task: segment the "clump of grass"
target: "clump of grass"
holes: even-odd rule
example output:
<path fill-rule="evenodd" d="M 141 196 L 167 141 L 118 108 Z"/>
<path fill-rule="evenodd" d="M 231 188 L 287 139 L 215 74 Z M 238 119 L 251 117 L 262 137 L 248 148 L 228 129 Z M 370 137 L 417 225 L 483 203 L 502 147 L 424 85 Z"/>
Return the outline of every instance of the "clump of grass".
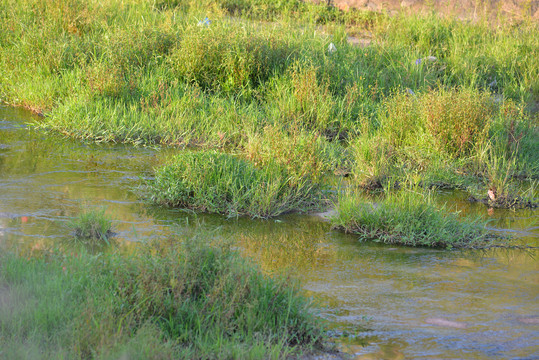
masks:
<path fill-rule="evenodd" d="M 290 177 L 291 184 L 306 182 L 307 179 L 316 184 L 320 184 L 327 170 L 323 153 L 324 140 L 320 136 L 303 130 L 293 129 L 286 131 L 280 127 L 271 125 L 265 127 L 261 134 L 254 134 L 249 137 L 244 148 L 245 157 L 257 166 L 262 167 L 275 163 L 285 168 Z"/>
<path fill-rule="evenodd" d="M 489 94 L 471 89 L 460 89 L 447 91 L 441 90 L 426 93 L 420 100 L 420 115 L 423 119 L 427 130 L 433 137 L 440 151 L 444 151 L 453 158 L 472 154 L 474 147 L 482 147 L 486 142 L 495 111 L 495 105 Z"/>
<path fill-rule="evenodd" d="M 458 214 L 450 211 L 445 207 L 434 204 L 432 194 L 406 189 L 395 192 L 387 191 L 382 199 L 374 203 L 366 200 L 356 193 L 350 192 L 341 195 L 336 205 L 337 214 L 331 221 L 334 228 L 343 230 L 349 233 L 358 234 L 361 240 L 369 240 L 391 244 L 398 244 L 410 246 L 456 248 L 469 247 L 480 244 L 488 240 L 489 235 L 483 225 L 477 220 L 462 217 Z"/>
<path fill-rule="evenodd" d="M 222 20 L 210 27 L 198 27 L 194 26 L 186 30 L 183 37 L 168 58 L 168 62 L 177 76 L 206 90 L 230 92 L 236 93 L 255 88 L 276 73 L 282 71 L 295 56 L 296 49 L 283 39 L 282 33 L 276 33 L 262 29 L 255 29 L 251 24 L 226 21 Z M 249 32 L 246 27 L 252 28 Z"/>
<path fill-rule="evenodd" d="M 383 188 L 390 181 L 395 181 L 395 175 L 399 175 L 395 171 L 397 160 L 397 153 L 394 147 L 385 139 L 376 136 L 370 137 L 367 135 L 352 140 L 349 147 L 352 160 L 352 165 L 351 170 L 355 183 L 359 186 L 368 190 L 373 190 Z"/>
<path fill-rule="evenodd" d="M 213 152 L 200 152 L 196 153 L 183 153 L 175 157 L 168 165 L 156 170 L 155 179 L 148 183 L 149 200 L 162 205 L 191 209 L 199 211 L 224 214 L 228 216 L 240 216 L 244 215 L 260 218 L 266 218 L 292 211 L 303 211 L 320 206 L 320 188 L 308 179 L 300 179 L 291 177 L 286 168 L 274 162 L 268 163 L 260 168 L 245 160 L 240 159 L 232 155 Z"/>
<path fill-rule="evenodd" d="M 2 356 L 30 358 L 37 357 L 81 359 L 94 358 L 116 358 L 120 355 L 135 354 L 142 357 L 183 359 L 242 358 L 262 359 L 287 357 L 298 351 L 308 351 L 314 348 L 321 348 L 325 335 L 312 311 L 312 303 L 301 295 L 298 285 L 285 278 L 270 278 L 263 275 L 260 270 L 244 260 L 226 244 L 199 232 L 198 237 L 186 234 L 167 240 L 145 245 L 129 255 L 118 252 L 96 256 L 87 253 L 67 254 L 56 252 L 47 259 L 25 258 L 5 251 L 0 256 L 0 283 L 3 301 L 0 310 L 0 328 L 5 336 L 0 337 Z M 214 246 L 207 243 L 212 241 L 219 242 Z"/>
<path fill-rule="evenodd" d="M 517 184 L 517 182 L 514 178 L 517 173 L 517 153 L 506 154 L 503 148 L 491 143 L 484 149 L 483 157 L 485 177 L 484 185 L 469 188 L 472 193 L 470 200 L 482 202 L 490 207 L 499 208 L 536 208 L 538 205 L 534 197 L 536 184 L 533 180 L 525 186 Z"/>
<path fill-rule="evenodd" d="M 482 202 L 491 207 L 516 208 L 537 207 L 534 190 L 538 164 L 539 144 L 534 140 L 537 136 L 537 128 L 530 119 L 530 115 L 525 113 L 522 107 L 509 100 L 501 103 L 498 117 L 492 126 L 492 135 L 489 140 L 482 148 L 476 159 L 475 170 L 482 178 L 482 183 L 473 185 L 469 188 L 472 193 L 471 199 Z M 527 178 L 532 181 L 524 184 L 518 181 Z"/>
<path fill-rule="evenodd" d="M 99 243 L 100 242 L 108 243 L 110 238 L 114 236 L 114 232 L 112 230 L 112 222 L 110 217 L 105 214 L 105 208 L 99 209 L 91 209 L 81 212 L 78 216 L 71 220 L 68 226 L 72 229 L 74 237 L 78 240 L 85 242 Z"/>
<path fill-rule="evenodd" d="M 278 110 L 278 114 L 284 123 L 288 123 L 297 126 L 302 126 L 309 130 L 326 134 L 330 137 L 335 137 L 338 133 L 339 126 L 336 111 L 337 104 L 330 91 L 328 79 L 321 79 L 319 74 L 319 69 L 312 64 L 304 64 L 300 62 L 296 62 L 287 73 L 287 76 L 281 78 L 273 82 L 270 90 L 268 96 L 271 106 Z"/>
<path fill-rule="evenodd" d="M 439 151 L 451 158 L 456 158 L 470 155 L 475 148 L 484 145 L 489 133 L 489 128 L 493 121 L 495 111 L 494 102 L 490 99 L 489 94 L 472 89 L 463 88 L 446 90 L 441 89 L 414 95 L 398 92 L 384 101 L 384 110 L 380 115 L 380 133 L 395 147 L 418 146 L 425 142 L 430 145 L 435 145 Z M 424 149 L 428 146 L 420 146 Z"/>

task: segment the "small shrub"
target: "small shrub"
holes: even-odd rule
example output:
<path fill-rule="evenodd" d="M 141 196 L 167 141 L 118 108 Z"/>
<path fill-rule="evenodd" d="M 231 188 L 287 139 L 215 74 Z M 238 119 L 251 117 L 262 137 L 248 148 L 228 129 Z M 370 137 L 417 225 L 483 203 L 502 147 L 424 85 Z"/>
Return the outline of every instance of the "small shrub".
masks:
<path fill-rule="evenodd" d="M 209 28 L 201 27 L 194 27 L 186 30 L 183 37 L 177 47 L 170 54 L 169 63 L 179 77 L 199 86 L 204 90 L 234 92 L 256 87 L 267 80 L 272 74 L 284 68 L 293 56 L 293 50 L 285 41 L 274 34 L 253 29 L 249 31 L 239 24 L 228 23 L 213 25 Z"/>
<path fill-rule="evenodd" d="M 438 147 L 452 156 L 457 157 L 470 155 L 474 149 L 483 145 L 488 137 L 490 127 L 495 110 L 494 103 L 490 98 L 489 94 L 469 89 L 462 89 L 458 90 L 438 90 L 427 93 L 421 97 L 420 113 L 427 129 L 434 138 Z"/>

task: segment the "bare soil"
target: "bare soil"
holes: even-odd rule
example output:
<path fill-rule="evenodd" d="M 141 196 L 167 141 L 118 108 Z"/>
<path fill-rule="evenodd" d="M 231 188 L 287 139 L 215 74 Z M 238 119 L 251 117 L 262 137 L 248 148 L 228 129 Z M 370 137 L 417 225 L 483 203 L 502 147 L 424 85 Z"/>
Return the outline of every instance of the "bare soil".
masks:
<path fill-rule="evenodd" d="M 457 1 L 437 0 L 308 0 L 317 3 L 327 3 L 337 7 L 342 10 L 355 9 L 377 11 L 384 11 L 393 14 L 404 11 L 423 12 L 428 12 L 433 11 L 444 14 L 454 16 L 463 20 L 478 20 L 486 17 L 490 20 L 505 19 L 503 20 L 511 19 L 516 21 L 520 21 L 530 18 L 535 21 L 539 21 L 539 0 L 461 0 Z"/>

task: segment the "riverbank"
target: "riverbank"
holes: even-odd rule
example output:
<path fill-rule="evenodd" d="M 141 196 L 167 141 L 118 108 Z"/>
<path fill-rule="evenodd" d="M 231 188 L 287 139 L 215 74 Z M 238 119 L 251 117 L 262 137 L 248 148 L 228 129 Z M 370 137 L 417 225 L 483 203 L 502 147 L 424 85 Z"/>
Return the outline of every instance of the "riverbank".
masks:
<path fill-rule="evenodd" d="M 2 12 L 8 15 L 1 28 L 0 97 L 3 102 L 28 108 L 45 115 L 37 126 L 83 140 L 202 148 L 231 154 L 257 168 L 280 167 L 273 175 L 286 173 L 311 188 L 336 191 L 332 174 L 347 176 L 347 183 L 358 191 L 374 191 L 418 183 L 424 188 L 465 188 L 476 199 L 487 199 L 490 189 L 495 198 L 485 202 L 503 207 L 534 202 L 539 159 L 536 103 L 539 98 L 539 66 L 537 24 L 529 20 L 492 27 L 487 22 L 470 23 L 429 15 L 402 14 L 394 17 L 380 12 L 341 11 L 336 8 L 291 0 L 278 3 L 263 1 L 156 2 L 130 1 L 85 2 L 74 0 L 61 4 L 28 0 L 2 3 Z M 281 208 L 303 212 L 317 206 L 310 197 L 298 205 L 285 203 Z M 363 48 L 348 43 L 349 34 L 368 34 L 371 44 Z M 531 187 L 521 188 L 520 179 L 531 179 Z M 327 196 L 317 207 L 333 199 Z M 267 217 L 264 212 L 249 215 Z"/>
<path fill-rule="evenodd" d="M 289 279 L 265 276 L 254 265 L 244 260 L 225 243 L 211 245 L 212 239 L 199 233 L 195 236 L 178 235 L 172 239 L 139 246 L 138 250 L 105 252 L 92 255 L 80 247 L 75 251 L 35 248 L 25 254 L 19 249 L 3 251 L 0 257 L 0 324 L 2 330 L 0 358 L 101 359 L 133 358 L 148 359 L 196 359 L 219 358 L 251 359 L 288 358 L 325 350 L 327 337 L 312 311 L 312 305 Z"/>

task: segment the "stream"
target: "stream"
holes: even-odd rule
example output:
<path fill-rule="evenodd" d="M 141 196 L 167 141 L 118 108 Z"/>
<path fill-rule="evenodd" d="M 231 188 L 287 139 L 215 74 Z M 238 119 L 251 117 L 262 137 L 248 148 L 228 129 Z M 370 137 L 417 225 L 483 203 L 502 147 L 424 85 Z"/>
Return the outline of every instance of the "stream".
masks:
<path fill-rule="evenodd" d="M 329 224 L 317 215 L 289 215 L 270 220 L 230 219 L 215 215 L 201 215 L 174 209 L 162 209 L 145 204 L 133 191 L 150 171 L 180 149 L 87 143 L 51 135 L 28 128 L 27 123 L 35 121 L 35 116 L 23 109 L 0 107 L 0 246 L 33 249 L 70 240 L 69 220 L 86 208 L 104 206 L 112 218 L 118 242 L 125 245 L 168 236 L 179 230 L 206 231 L 233 240 L 236 247 L 268 273 L 284 271 L 299 279 L 305 292 L 320 305 L 319 316 L 327 321 L 332 334 L 338 335 L 339 349 L 353 355 L 355 359 L 539 359 L 539 263 L 536 250 L 515 250 L 453 251 L 391 246 L 370 242 L 359 242 L 356 237 L 331 230 Z M 464 192 L 446 191 L 439 194 L 438 198 L 463 212 L 486 217 L 491 230 L 511 237 L 514 244 L 539 246 L 539 210 L 488 210 L 483 204 L 467 202 Z"/>

